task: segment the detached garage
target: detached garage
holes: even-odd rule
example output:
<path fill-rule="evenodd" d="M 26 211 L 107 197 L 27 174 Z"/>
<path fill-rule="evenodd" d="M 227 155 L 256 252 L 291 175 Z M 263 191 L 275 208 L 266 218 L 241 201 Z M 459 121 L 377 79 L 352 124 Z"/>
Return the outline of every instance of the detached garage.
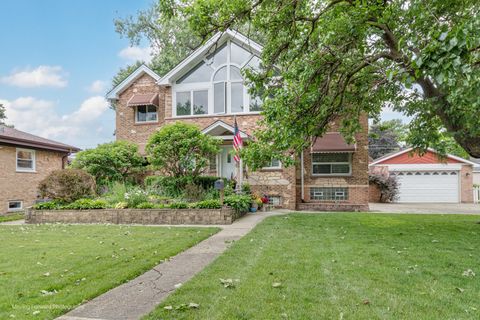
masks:
<path fill-rule="evenodd" d="M 421 157 L 410 148 L 385 156 L 374 161 L 370 165 L 370 172 L 385 175 L 395 176 L 400 185 L 399 190 L 399 196 L 397 202 L 412 203 L 432 202 L 437 203 L 456 203 L 460 202 L 469 203 L 473 202 L 473 177 L 472 172 L 474 163 L 468 160 L 458 157 L 449 154 L 446 159 L 440 159 L 438 155 L 435 151 L 430 149 Z"/>

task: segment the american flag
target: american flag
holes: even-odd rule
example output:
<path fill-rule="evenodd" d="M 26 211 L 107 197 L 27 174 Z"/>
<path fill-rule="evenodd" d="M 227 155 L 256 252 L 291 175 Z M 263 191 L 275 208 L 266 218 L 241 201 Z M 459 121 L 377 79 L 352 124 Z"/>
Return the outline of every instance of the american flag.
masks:
<path fill-rule="evenodd" d="M 235 117 L 234 124 L 234 130 L 233 147 L 235 150 L 235 154 L 234 159 L 237 163 L 240 162 L 240 157 L 239 152 L 240 150 L 243 146 L 243 142 L 241 136 L 240 131 L 237 124 L 236 118 Z"/>

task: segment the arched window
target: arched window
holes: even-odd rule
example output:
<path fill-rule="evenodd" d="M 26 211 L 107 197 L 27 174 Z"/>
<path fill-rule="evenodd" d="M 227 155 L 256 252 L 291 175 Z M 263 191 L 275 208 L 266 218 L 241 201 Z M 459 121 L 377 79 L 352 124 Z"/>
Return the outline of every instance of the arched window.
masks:
<path fill-rule="evenodd" d="M 247 68 L 255 70 L 260 67 L 260 59 L 251 52 L 237 44 L 233 41 L 229 40 L 224 44 L 215 49 L 213 53 L 207 54 L 201 62 L 177 79 L 173 88 L 174 92 L 174 110 L 173 114 L 177 116 L 185 116 L 205 114 L 217 114 L 232 113 L 255 112 L 261 111 L 262 100 L 257 97 L 250 96 L 247 89 L 244 84 L 244 79 L 242 75 L 242 70 Z"/>

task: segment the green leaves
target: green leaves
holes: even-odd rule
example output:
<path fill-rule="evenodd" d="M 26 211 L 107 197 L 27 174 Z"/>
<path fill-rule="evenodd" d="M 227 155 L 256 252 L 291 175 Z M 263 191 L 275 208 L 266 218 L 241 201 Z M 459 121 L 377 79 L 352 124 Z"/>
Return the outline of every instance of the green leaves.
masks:
<path fill-rule="evenodd" d="M 124 141 L 117 141 L 109 143 L 101 144 L 97 148 L 79 152 L 71 166 L 75 168 L 83 169 L 95 177 L 98 184 L 105 184 L 109 182 L 120 181 L 125 182 L 135 174 L 142 171 L 144 160 L 138 152 L 138 147 L 135 143 Z"/>
<path fill-rule="evenodd" d="M 155 168 L 163 170 L 166 174 L 178 177 L 188 176 L 195 177 L 199 176 L 207 167 L 210 158 L 218 153 L 221 141 L 208 135 L 204 135 L 196 125 L 183 122 L 176 122 L 164 126 L 158 131 L 151 136 L 146 147 L 146 151 L 150 162 Z"/>
<path fill-rule="evenodd" d="M 447 129 L 471 155 L 480 156 L 480 108 L 480 49 L 480 10 L 475 0 L 454 0 L 410 1 L 408 6 L 402 1 L 310 1 L 267 0 L 262 1 L 244 0 L 221 2 L 210 0 L 184 1 L 174 7 L 176 12 L 183 16 L 198 35 L 204 36 L 240 25 L 247 24 L 260 35 L 264 46 L 262 57 L 263 70 L 257 73 L 247 72 L 247 78 L 252 84 L 252 90 L 264 99 L 264 128 L 256 133 L 257 141 L 244 150 L 244 158 L 253 169 L 273 156 L 282 158 L 288 165 L 291 154 L 307 147 L 311 137 L 324 134 L 332 122 L 340 125 L 339 130 L 351 139 L 362 127 L 362 116 L 367 115 L 377 119 L 384 105 L 389 105 L 413 118 L 418 125 L 412 127 L 423 131 L 412 131 L 412 135 L 422 135 L 421 139 L 414 138 L 414 146 L 424 148 L 436 144 L 438 130 Z"/>

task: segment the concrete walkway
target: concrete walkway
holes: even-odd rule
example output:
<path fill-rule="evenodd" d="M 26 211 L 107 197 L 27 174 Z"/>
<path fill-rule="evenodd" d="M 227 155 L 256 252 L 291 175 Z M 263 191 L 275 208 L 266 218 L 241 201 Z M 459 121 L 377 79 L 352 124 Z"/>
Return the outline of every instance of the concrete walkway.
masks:
<path fill-rule="evenodd" d="M 122 320 L 139 319 L 150 312 L 170 294 L 175 290 L 175 285 L 185 283 L 227 249 L 231 241 L 240 239 L 266 217 L 288 213 L 287 209 L 263 213 L 249 214 L 229 225 L 223 226 L 221 231 L 191 248 L 177 255 L 170 260 L 158 265 L 151 270 L 136 278 L 99 296 L 56 319 L 59 320 L 111 320 Z"/>
<path fill-rule="evenodd" d="M 480 204 L 464 203 L 370 203 L 369 206 L 371 212 L 394 213 L 428 214 L 480 214 Z"/>
<path fill-rule="evenodd" d="M 0 225 L 21 225 L 25 224 L 25 220 L 23 219 L 19 220 L 18 220 L 3 222 L 1 222 Z"/>

